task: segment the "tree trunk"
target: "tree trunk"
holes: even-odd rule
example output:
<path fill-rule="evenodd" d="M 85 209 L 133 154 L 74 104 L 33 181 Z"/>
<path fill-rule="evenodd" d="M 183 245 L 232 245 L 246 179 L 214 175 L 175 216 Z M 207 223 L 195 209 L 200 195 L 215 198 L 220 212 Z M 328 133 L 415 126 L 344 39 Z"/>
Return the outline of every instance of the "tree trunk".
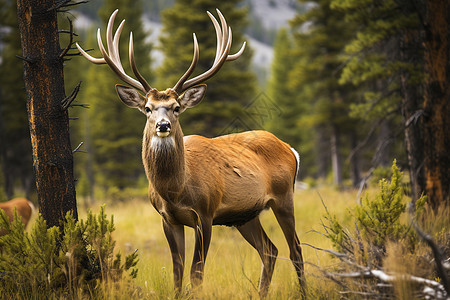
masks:
<path fill-rule="evenodd" d="M 331 146 L 331 159 L 332 163 L 333 181 L 334 184 L 340 187 L 342 184 L 342 168 L 340 151 L 340 133 L 337 125 L 332 125 L 331 140 L 330 142 Z"/>
<path fill-rule="evenodd" d="M 322 126 L 318 126 L 315 131 L 316 137 L 315 146 L 317 150 L 315 157 L 315 162 L 317 166 L 317 172 L 316 176 L 319 178 L 326 178 L 329 171 L 330 153 L 330 147 L 326 135 Z"/>
<path fill-rule="evenodd" d="M 423 111 L 424 113 L 422 125 L 423 127 L 424 147 L 424 163 L 425 185 L 422 187 L 429 199 L 429 203 L 435 208 L 441 203 L 450 204 L 449 196 L 450 188 L 450 157 L 449 153 L 450 145 L 450 1 L 425 0 L 425 7 L 426 5 L 424 20 L 425 31 L 424 34 L 424 40 L 425 56 L 424 54 L 426 81 L 425 79 Z"/>
<path fill-rule="evenodd" d="M 73 158 L 69 135 L 69 122 L 67 109 L 63 108 L 61 101 L 65 98 L 63 71 L 63 60 L 59 43 L 57 23 L 56 1 L 30 0 L 18 0 L 18 17 L 24 64 L 24 77 L 27 94 L 27 107 L 32 147 L 33 161 L 40 212 L 47 222 L 47 226 L 62 226 L 66 213 L 71 211 L 76 219 L 77 213 L 73 171 Z"/>
<path fill-rule="evenodd" d="M 353 186 L 354 188 L 359 187 L 359 186 L 361 182 L 361 176 L 359 162 L 359 155 L 358 151 L 355 151 L 351 157 L 350 160 L 351 175 Z M 352 149 L 356 149 L 358 145 L 358 138 L 356 132 L 353 130 L 351 130 L 350 135 L 350 141 Z"/>
<path fill-rule="evenodd" d="M 377 139 L 377 143 L 375 156 L 373 162 L 374 166 L 390 167 L 392 163 L 391 158 L 389 146 L 391 137 L 390 129 L 389 120 L 386 119 L 381 122 Z"/>
<path fill-rule="evenodd" d="M 420 61 L 423 65 L 424 79 L 423 90 L 419 90 L 416 83 L 409 83 L 407 73 L 402 76 L 402 85 L 404 96 L 402 108 L 406 124 L 405 135 L 410 170 L 413 202 L 423 193 L 427 195 L 429 203 L 436 209 L 442 202 L 449 205 L 450 183 L 450 157 L 447 152 L 450 147 L 450 14 L 450 1 L 420 0 L 414 0 L 414 6 L 423 26 L 422 34 L 415 32 L 407 32 L 404 36 L 404 45 L 402 53 L 404 61 L 416 63 Z M 423 47 L 423 55 L 418 59 L 415 49 Z"/>
<path fill-rule="evenodd" d="M 402 113 L 404 121 L 405 131 L 404 135 L 406 152 L 408 160 L 411 189 L 412 204 L 414 203 L 423 191 L 425 179 L 423 169 L 423 135 L 421 127 L 421 120 L 423 97 L 423 92 L 419 83 L 412 80 L 412 75 L 409 70 L 404 70 L 401 75 L 402 103 Z M 423 62 L 421 51 L 422 36 L 419 30 L 406 30 L 401 40 L 401 61 L 417 65 L 421 65 Z"/>

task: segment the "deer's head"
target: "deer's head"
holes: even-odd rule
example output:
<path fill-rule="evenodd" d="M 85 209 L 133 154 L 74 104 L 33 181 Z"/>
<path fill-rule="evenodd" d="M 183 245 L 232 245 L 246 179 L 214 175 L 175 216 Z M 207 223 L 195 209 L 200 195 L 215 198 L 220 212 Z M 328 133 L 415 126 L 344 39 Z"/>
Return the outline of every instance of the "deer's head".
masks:
<path fill-rule="evenodd" d="M 211 13 L 207 12 L 215 28 L 217 39 L 216 55 L 213 64 L 209 70 L 195 77 L 188 80 L 197 65 L 199 57 L 199 48 L 195 33 L 193 34 L 194 46 L 194 53 L 192 62 L 189 68 L 174 86 L 163 91 L 159 91 L 151 87 L 139 72 L 135 64 L 132 33 L 130 33 L 129 53 L 130 65 L 137 80 L 126 74 L 121 63 L 118 50 L 119 40 L 124 24 L 124 19 L 120 24 L 113 38 L 113 24 L 118 10 L 115 10 L 109 19 L 106 36 L 109 53 L 104 48 L 99 28 L 97 34 L 98 46 L 104 58 L 95 58 L 86 53 L 77 43 L 76 45 L 82 55 L 95 64 L 106 64 L 125 82 L 132 86 L 116 85 L 116 90 L 120 98 L 127 106 L 138 109 L 147 116 L 147 128 L 153 136 L 157 136 L 162 138 L 170 136 L 179 128 L 178 120 L 181 113 L 187 109 L 195 106 L 200 103 L 206 91 L 206 85 L 202 83 L 216 74 L 226 61 L 234 60 L 241 56 L 245 48 L 245 42 L 239 51 L 233 55 L 229 55 L 232 39 L 232 32 L 221 12 L 217 10 L 221 25 Z"/>
<path fill-rule="evenodd" d="M 133 108 L 137 108 L 147 116 L 147 128 L 153 132 L 153 135 L 160 137 L 167 137 L 179 127 L 178 121 L 180 114 L 188 108 L 196 106 L 202 99 L 206 90 L 206 84 L 201 84 L 190 88 L 179 96 L 172 88 L 161 92 L 155 89 L 151 89 L 145 96 L 141 95 L 136 89 L 122 85 L 116 85 L 116 90 L 121 100 L 128 106 Z"/>

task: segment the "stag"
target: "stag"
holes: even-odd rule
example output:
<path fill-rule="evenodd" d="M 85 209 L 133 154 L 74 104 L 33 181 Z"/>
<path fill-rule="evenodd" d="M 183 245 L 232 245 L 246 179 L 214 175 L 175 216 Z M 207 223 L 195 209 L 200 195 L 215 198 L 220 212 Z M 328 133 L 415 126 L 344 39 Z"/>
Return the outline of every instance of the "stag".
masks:
<path fill-rule="evenodd" d="M 18 215 L 25 226 L 27 225 L 32 215 L 35 210 L 34 206 L 31 201 L 24 198 L 14 198 L 12 200 L 0 203 L 0 209 L 3 210 L 10 221 L 13 221 L 14 213 L 15 208 Z M 0 231 L 0 235 L 3 235 L 7 232 L 3 231 Z"/>
<path fill-rule="evenodd" d="M 213 225 L 234 226 L 247 241 L 257 250 L 263 265 L 259 288 L 262 298 L 267 295 L 278 251 L 263 229 L 258 216 L 263 209 L 272 209 L 287 241 L 290 251 L 290 258 L 294 266 L 301 288 L 304 284 L 303 263 L 300 243 L 295 230 L 294 207 L 293 201 L 295 180 L 298 169 L 299 158 L 296 151 L 270 133 L 263 131 L 251 131 L 209 139 L 201 136 L 184 136 L 179 121 L 180 115 L 187 109 L 199 105 L 205 93 L 206 86 L 203 82 L 215 75 L 225 63 L 239 58 L 245 49 L 245 42 L 236 54 L 229 54 L 232 41 L 232 31 L 218 9 L 219 23 L 211 13 L 207 12 L 214 26 L 217 37 L 217 47 L 214 62 L 206 72 L 190 79 L 199 59 L 199 49 L 195 32 L 193 36 L 194 52 L 191 65 L 174 86 L 163 91 L 159 91 L 149 85 L 139 72 L 135 62 L 132 32 L 129 43 L 129 58 L 131 67 L 136 79 L 126 74 L 119 57 L 119 38 L 124 25 L 122 20 L 113 37 L 113 25 L 118 9 L 112 13 L 108 23 L 106 35 L 108 51 L 104 48 L 99 29 L 97 33 L 98 45 L 103 57 L 95 59 L 76 44 L 82 55 L 94 64 L 107 64 L 123 81 L 132 87 L 116 84 L 117 95 L 126 106 L 139 109 L 147 118 L 143 135 L 142 160 L 149 183 L 149 200 L 162 217 L 163 229 L 172 254 L 174 283 L 177 293 L 181 291 L 185 258 L 185 242 L 184 225 L 193 228 L 195 232 L 195 249 L 190 273 L 192 287 L 198 287 L 203 280 L 204 266 L 210 242 Z"/>

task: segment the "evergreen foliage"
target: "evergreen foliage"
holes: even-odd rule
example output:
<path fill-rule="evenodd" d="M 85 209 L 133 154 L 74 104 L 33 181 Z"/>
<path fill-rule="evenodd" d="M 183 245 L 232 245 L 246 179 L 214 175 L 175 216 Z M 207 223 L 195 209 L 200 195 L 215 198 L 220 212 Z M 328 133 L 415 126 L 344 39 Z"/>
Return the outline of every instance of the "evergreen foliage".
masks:
<path fill-rule="evenodd" d="M 17 20 L 16 1 L 6 0 L 0 1 L 0 28 L 2 28 L 0 35 L 0 44 L 5 47 L 1 49 L 0 68 L 0 153 L 3 160 L 1 172 L 4 172 L 4 181 L 8 197 L 12 197 L 14 192 L 14 183 L 19 180 L 28 193 L 33 177 L 31 146 L 26 109 L 26 96 L 24 92 L 23 71 L 23 62 L 15 56 L 22 56 L 20 44 L 20 38 Z"/>
<path fill-rule="evenodd" d="M 274 46 L 274 56 L 272 64 L 271 76 L 267 84 L 267 94 L 269 98 L 280 110 L 281 114 L 272 116 L 265 125 L 266 129 L 276 135 L 277 137 L 295 147 L 300 146 L 300 131 L 297 126 L 298 116 L 302 108 L 302 102 L 298 101 L 293 101 L 296 97 L 296 91 L 289 86 L 289 72 L 295 62 L 295 57 L 293 54 L 293 44 L 291 35 L 286 28 L 281 28 L 277 34 Z"/>
<path fill-rule="evenodd" d="M 331 7 L 335 10 L 342 12 L 348 22 L 358 23 L 358 27 L 354 29 L 355 34 L 345 47 L 345 62 L 339 82 L 353 85 L 358 92 L 358 96 L 350 106 L 350 114 L 363 119 L 370 124 L 385 123 L 390 134 L 384 139 L 388 139 L 392 149 L 395 147 L 396 156 L 400 159 L 404 159 L 404 152 L 402 140 L 403 131 L 398 129 L 403 127 L 400 111 L 402 102 L 401 76 L 402 72 L 407 72 L 409 84 L 418 85 L 423 81 L 423 74 L 421 70 L 421 65 L 414 61 L 406 61 L 402 56 L 402 50 L 405 46 L 403 39 L 406 31 L 411 30 L 414 35 L 418 34 L 419 22 L 418 16 L 411 11 L 410 5 L 403 1 L 401 4 L 396 0 L 380 1 L 332 0 Z M 408 51 L 420 53 L 423 49 L 409 49 Z M 381 164 L 390 162 L 385 158 L 380 158 Z M 396 144 L 391 142 L 397 140 Z"/>
<path fill-rule="evenodd" d="M 350 22 L 357 22 L 359 26 L 353 39 L 346 45 L 345 50 L 347 55 L 347 59 L 339 82 L 348 82 L 358 85 L 364 85 L 365 91 L 362 103 L 353 107 L 356 113 L 365 112 L 367 116 L 379 117 L 386 115 L 386 111 L 394 109 L 399 106 L 400 96 L 400 87 L 399 76 L 401 70 L 408 69 L 416 84 L 421 83 L 422 77 L 419 66 L 401 61 L 400 57 L 401 41 L 400 37 L 405 29 L 417 28 L 418 24 L 417 14 L 405 14 L 406 8 L 400 9 L 398 2 L 391 0 L 379 2 L 375 5 L 375 1 L 339 0 L 333 0 L 331 7 L 345 13 L 346 20 Z"/>
<path fill-rule="evenodd" d="M 353 24 L 345 21 L 342 13 L 331 9 L 331 0 L 314 1 L 315 5 L 307 12 L 294 18 L 291 23 L 294 32 L 295 44 L 294 51 L 296 62 L 291 69 L 289 79 L 289 86 L 296 91 L 295 101 L 301 103 L 301 108 L 298 112 L 297 126 L 303 129 L 306 136 L 302 141 L 304 149 L 300 151 L 310 157 L 310 161 L 315 161 L 315 167 L 311 166 L 305 171 L 311 175 L 326 176 L 329 169 L 328 163 L 332 157 L 337 161 L 332 170 L 337 180 L 341 177 L 343 171 L 338 167 L 345 148 L 345 135 L 355 134 L 357 119 L 348 116 L 348 106 L 354 99 L 354 95 L 348 85 L 343 85 L 339 83 L 342 61 L 342 55 L 345 46 L 352 36 Z M 338 180 L 334 184 L 342 184 Z"/>
<path fill-rule="evenodd" d="M 8 232 L 0 238 L 0 287 L 2 299 L 82 298 L 89 296 L 93 298 L 104 298 L 102 284 L 108 284 L 112 286 L 120 280 L 124 280 L 126 274 L 135 279 L 137 272 L 136 266 L 138 258 L 136 253 L 128 255 L 123 262 L 120 252 L 114 255 L 115 242 L 112 238 L 112 234 L 115 230 L 113 216 L 109 220 L 102 206 L 98 216 L 89 211 L 86 221 L 80 220 L 76 221 L 70 213 L 67 214 L 63 233 L 57 226 L 48 228 L 44 219 L 39 216 L 28 234 L 19 216 L 15 213 L 14 219 L 11 223 L 4 212 L 0 210 L 0 230 Z"/>
<path fill-rule="evenodd" d="M 125 188 L 134 185 L 144 174 L 141 162 L 141 150 L 142 132 L 145 122 L 145 118 L 139 111 L 127 108 L 118 98 L 114 86 L 121 81 L 107 65 L 98 66 L 90 65 L 85 68 L 86 78 L 83 91 L 78 98 L 80 102 L 89 104 L 91 108 L 83 117 L 78 129 L 83 132 L 79 137 L 87 141 L 86 148 L 89 152 L 82 163 L 85 172 L 79 172 L 85 189 L 82 193 L 91 195 L 94 184 L 104 194 L 100 196 L 110 196 L 116 199 L 124 199 L 128 196 L 120 192 Z M 144 31 L 142 20 L 142 1 L 123 0 L 119 1 L 106 0 L 100 9 L 99 14 L 102 21 L 101 30 L 104 42 L 107 22 L 114 9 L 119 8 L 115 24 L 115 29 L 122 19 L 126 20 L 119 47 L 123 65 L 127 74 L 133 74 L 128 62 L 129 33 L 133 31 L 133 37 L 136 63 L 142 75 L 151 83 L 153 78 L 151 71 L 151 63 L 150 54 L 153 46 L 145 41 L 148 33 Z M 96 44 L 92 35 L 89 35 L 88 42 L 82 43 L 88 47 Z M 93 56 L 100 57 L 98 49 L 94 46 Z"/>
<path fill-rule="evenodd" d="M 345 224 L 355 223 L 355 227 L 352 231 L 327 210 L 325 216 L 326 222 L 323 226 L 325 230 L 325 235 L 333 244 L 334 250 L 327 251 L 340 259 L 340 263 L 335 267 L 335 273 L 325 273 L 336 281 L 345 293 L 356 294 L 362 293 L 372 299 L 404 299 L 421 298 L 427 295 L 436 295 L 443 292 L 445 283 L 441 284 L 438 277 L 439 270 L 433 267 L 434 261 L 444 259 L 436 254 L 433 247 L 437 247 L 433 240 L 435 237 L 438 243 L 448 244 L 448 207 L 440 213 L 431 213 L 426 205 L 427 197 L 423 195 L 415 204 L 415 209 L 409 208 L 409 221 L 405 218 L 406 208 L 402 180 L 403 173 L 398 170 L 395 159 L 392 165 L 392 175 L 389 181 L 385 179 L 379 180 L 379 189 L 373 197 L 366 195 L 365 199 L 361 205 L 348 211 Z M 414 222 L 420 222 L 431 229 L 431 236 L 420 232 L 419 225 Z M 420 242 L 419 236 L 429 244 L 433 251 Z M 415 223 L 413 228 L 411 221 Z"/>
<path fill-rule="evenodd" d="M 412 250 L 417 241 L 416 236 L 410 225 L 405 223 L 402 218 L 406 211 L 404 192 L 402 185 L 402 181 L 403 173 L 399 171 L 395 159 L 392 166 L 392 176 L 389 182 L 385 179 L 379 180 L 379 188 L 377 194 L 373 197 L 366 195 L 361 205 L 352 209 L 353 215 L 349 210 L 349 217 L 355 220 L 356 229 L 354 233 L 351 232 L 341 224 L 339 220 L 327 211 L 325 218 L 328 222 L 324 227 L 326 231 L 326 237 L 332 241 L 334 248 L 340 252 L 350 256 L 358 261 L 361 260 L 366 264 L 378 266 L 381 264 L 386 251 L 386 247 L 389 242 L 406 240 Z M 426 197 L 424 197 L 416 203 L 418 210 L 424 205 Z"/>
<path fill-rule="evenodd" d="M 173 6 L 163 11 L 162 16 L 163 30 L 160 38 L 162 51 L 165 56 L 163 64 L 158 71 L 158 82 L 156 88 L 163 89 L 173 87 L 188 68 L 192 60 L 193 52 L 193 45 L 192 34 L 196 33 L 200 50 L 200 59 L 192 77 L 204 72 L 211 66 L 215 56 L 216 46 L 216 35 L 212 24 L 206 12 L 210 10 L 217 18 L 216 7 L 220 9 L 232 29 L 233 41 L 230 53 L 234 53 L 239 50 L 244 40 L 242 34 L 246 21 L 247 10 L 236 6 L 241 0 L 235 0 L 218 3 L 212 0 L 177 0 Z M 252 56 L 250 45 L 247 45 L 245 52 L 238 60 L 226 63 L 214 77 L 207 81 L 208 90 L 202 104 L 191 110 L 186 111 L 181 119 L 182 128 L 186 134 L 201 134 L 207 136 L 214 136 L 225 133 L 228 125 L 238 116 L 244 117 L 244 106 L 255 97 L 256 79 L 253 73 L 249 71 L 251 54 Z"/>
<path fill-rule="evenodd" d="M 403 201 L 403 191 L 401 183 L 402 175 L 397 166 L 395 159 L 392 166 L 392 176 L 389 184 L 385 179 L 379 180 L 379 191 L 375 198 L 371 200 L 366 196 L 362 206 L 357 206 L 355 210 L 355 215 L 358 226 L 361 230 L 363 235 L 366 239 L 370 240 L 373 245 L 377 247 L 383 247 L 388 240 L 398 240 L 408 236 L 409 226 L 401 223 L 400 220 L 401 215 L 405 212 L 406 206 Z"/>

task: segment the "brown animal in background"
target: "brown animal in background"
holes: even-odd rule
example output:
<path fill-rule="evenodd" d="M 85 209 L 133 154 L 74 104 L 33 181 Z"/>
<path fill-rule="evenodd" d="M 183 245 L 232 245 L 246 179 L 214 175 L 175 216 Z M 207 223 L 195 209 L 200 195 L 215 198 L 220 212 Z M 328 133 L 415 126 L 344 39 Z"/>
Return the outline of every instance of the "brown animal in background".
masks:
<path fill-rule="evenodd" d="M 210 242 L 213 225 L 235 226 L 241 234 L 258 252 L 262 260 L 263 266 L 259 288 L 262 298 L 267 295 L 278 251 L 263 230 L 258 215 L 264 209 L 272 209 L 283 231 L 290 249 L 290 256 L 302 288 L 304 283 L 303 262 L 300 243 L 295 230 L 294 207 L 294 186 L 299 160 L 297 152 L 270 133 L 263 131 L 252 131 L 209 139 L 199 136 L 184 136 L 178 119 L 182 112 L 200 103 L 206 91 L 206 85 L 201 83 L 215 75 L 225 62 L 235 60 L 244 52 L 245 44 L 235 55 L 229 55 L 231 46 L 232 34 L 222 14 L 217 10 L 222 25 L 208 12 L 216 31 L 217 39 L 217 51 L 212 67 L 202 74 L 188 80 L 197 65 L 199 54 L 197 39 L 194 33 L 194 55 L 191 65 L 174 87 L 159 91 L 151 87 L 137 70 L 134 58 L 132 34 L 130 34 L 129 54 L 131 67 L 137 79 L 132 78 L 125 73 L 119 57 L 119 38 L 124 25 L 123 20 L 113 37 L 113 25 L 117 10 L 110 17 L 106 32 L 108 53 L 104 47 L 98 29 L 98 42 L 103 58 L 90 57 L 77 43 L 78 49 L 87 59 L 96 64 L 107 64 L 124 81 L 135 88 L 116 84 L 117 94 L 127 106 L 138 109 L 147 116 L 147 121 L 144 131 L 142 157 L 149 184 L 150 201 L 163 219 L 163 228 L 171 250 L 173 265 L 174 281 L 177 292 L 181 291 L 185 256 L 185 244 L 184 225 L 195 229 L 195 250 L 190 274 L 192 286 L 196 287 L 202 282 L 205 261 Z M 137 92 L 141 90 L 145 96 Z"/>
<path fill-rule="evenodd" d="M 17 210 L 17 214 L 21 217 L 22 221 L 25 225 L 25 227 L 28 223 L 35 209 L 33 203 L 30 201 L 24 198 L 15 198 L 9 201 L 0 203 L 0 209 L 3 209 L 11 222 L 13 220 L 14 212 L 14 208 L 18 209 Z"/>

